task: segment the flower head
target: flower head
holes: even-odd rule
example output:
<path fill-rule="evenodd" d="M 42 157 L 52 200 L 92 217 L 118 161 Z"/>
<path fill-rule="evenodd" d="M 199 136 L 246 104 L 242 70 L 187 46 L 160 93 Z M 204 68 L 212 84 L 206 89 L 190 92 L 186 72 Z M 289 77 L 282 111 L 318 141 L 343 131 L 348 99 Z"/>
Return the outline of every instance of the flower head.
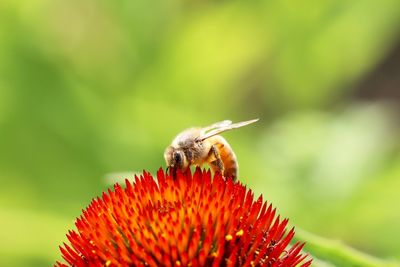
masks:
<path fill-rule="evenodd" d="M 300 252 L 304 244 L 297 243 L 289 248 L 289 243 L 294 235 L 294 229 L 286 230 L 288 220 L 276 216 L 276 209 L 262 200 L 261 196 L 255 201 L 252 191 L 241 184 L 226 180 L 217 173 L 212 177 L 211 172 L 198 169 L 194 172 L 178 173 L 175 179 L 160 169 L 155 180 L 150 173 L 145 172 L 131 183 L 127 179 L 125 189 L 117 184 L 100 198 L 95 199 L 76 222 L 77 231 L 69 231 L 67 236 L 70 243 L 60 247 L 62 255 L 67 264 L 57 262 L 56 266 L 228 266 L 308 266 L 312 263 Z"/>

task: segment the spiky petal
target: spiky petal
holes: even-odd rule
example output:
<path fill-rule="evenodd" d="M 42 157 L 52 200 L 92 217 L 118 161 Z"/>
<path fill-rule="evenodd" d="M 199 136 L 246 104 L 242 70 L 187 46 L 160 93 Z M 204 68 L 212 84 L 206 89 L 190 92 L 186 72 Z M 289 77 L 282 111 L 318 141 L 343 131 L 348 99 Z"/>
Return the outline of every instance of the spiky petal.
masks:
<path fill-rule="evenodd" d="M 232 266 L 308 266 L 312 263 L 301 251 L 303 244 L 297 243 L 288 248 L 294 234 L 294 229 L 286 231 L 288 220 L 276 216 L 276 209 L 262 200 L 261 196 L 255 200 L 252 191 L 241 184 L 226 180 L 217 173 L 212 179 L 210 172 L 198 168 L 192 176 L 190 171 L 184 174 L 178 173 L 174 180 L 160 168 L 156 181 L 149 173 L 145 172 L 131 183 L 127 179 L 125 189 L 117 184 L 100 198 L 95 199 L 76 222 L 77 231 L 70 231 L 67 235 L 69 243 L 60 247 L 62 255 L 67 264 L 58 262 L 55 266 Z"/>

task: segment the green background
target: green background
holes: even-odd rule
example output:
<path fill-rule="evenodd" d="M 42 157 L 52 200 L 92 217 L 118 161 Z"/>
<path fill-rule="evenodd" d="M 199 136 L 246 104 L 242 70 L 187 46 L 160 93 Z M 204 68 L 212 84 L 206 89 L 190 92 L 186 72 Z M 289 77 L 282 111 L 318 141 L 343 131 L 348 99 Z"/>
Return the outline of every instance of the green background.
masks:
<path fill-rule="evenodd" d="M 225 119 L 236 121 L 261 118 L 256 124 L 224 134 L 238 156 L 241 181 L 278 207 L 279 212 L 298 228 L 326 238 L 339 240 L 359 250 L 383 259 L 400 260 L 400 178 L 399 106 L 400 72 L 398 50 L 400 38 L 400 0 L 307 1 L 201 1 L 19 0 L 1 0 L 0 7 L 0 252 L 1 266 L 46 266 L 61 258 L 58 248 L 76 218 L 92 199 L 113 183 L 107 173 L 154 171 L 164 165 L 163 151 L 179 131 L 191 126 L 203 126 Z M 346 265 L 316 260 L 316 266 L 342 266 Z"/>

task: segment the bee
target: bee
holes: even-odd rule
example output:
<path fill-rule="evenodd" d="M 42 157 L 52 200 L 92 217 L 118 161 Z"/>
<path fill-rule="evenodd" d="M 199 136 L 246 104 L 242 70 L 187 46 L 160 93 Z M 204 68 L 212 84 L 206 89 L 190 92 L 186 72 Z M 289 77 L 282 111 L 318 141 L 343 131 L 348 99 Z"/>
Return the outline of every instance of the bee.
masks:
<path fill-rule="evenodd" d="M 230 145 L 223 137 L 219 135 L 220 133 L 245 126 L 258 121 L 258 119 L 246 121 L 231 124 L 233 121 L 226 120 L 201 128 L 200 127 L 190 128 L 183 131 L 176 136 L 171 145 L 166 148 L 164 155 L 168 168 L 172 168 L 174 170 L 180 169 L 183 173 L 191 166 L 200 166 L 206 163 L 212 168 L 214 172 L 218 171 L 220 173 L 226 178 L 230 178 L 234 181 L 237 181 L 238 171 L 238 164 L 236 156 Z"/>

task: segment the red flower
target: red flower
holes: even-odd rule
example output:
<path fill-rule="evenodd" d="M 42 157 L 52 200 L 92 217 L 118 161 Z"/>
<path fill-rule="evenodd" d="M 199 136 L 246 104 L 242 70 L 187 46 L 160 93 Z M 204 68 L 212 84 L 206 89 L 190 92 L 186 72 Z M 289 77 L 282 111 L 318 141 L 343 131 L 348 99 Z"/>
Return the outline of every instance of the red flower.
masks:
<path fill-rule="evenodd" d="M 57 262 L 55 266 L 227 266 L 308 266 L 312 263 L 300 252 L 304 244 L 297 243 L 287 248 L 294 235 L 294 229 L 286 231 L 288 220 L 276 216 L 276 209 L 262 200 L 261 196 L 255 201 L 252 192 L 240 183 L 234 183 L 230 180 L 226 181 L 217 173 L 212 180 L 211 173 L 198 168 L 192 176 L 190 171 L 184 174 L 178 173 L 175 180 L 160 169 L 157 174 L 157 182 L 147 171 L 132 183 L 127 180 L 125 189 L 117 184 L 100 198 L 95 199 L 76 222 L 77 231 L 70 231 L 67 235 L 70 244 L 59 248 L 67 264 Z"/>

